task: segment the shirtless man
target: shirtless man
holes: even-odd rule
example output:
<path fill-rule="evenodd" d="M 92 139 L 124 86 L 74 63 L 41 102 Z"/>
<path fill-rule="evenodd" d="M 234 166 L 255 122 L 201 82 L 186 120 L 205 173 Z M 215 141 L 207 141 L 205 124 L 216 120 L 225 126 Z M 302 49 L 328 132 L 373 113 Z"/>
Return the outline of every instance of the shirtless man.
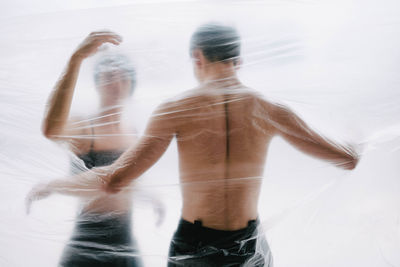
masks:
<path fill-rule="evenodd" d="M 270 142 L 274 136 L 280 136 L 297 148 L 310 155 L 330 162 L 342 168 L 349 170 L 354 169 L 358 162 L 358 155 L 349 147 L 345 147 L 323 137 L 313 130 L 288 108 L 265 100 L 240 82 L 236 75 L 237 68 L 240 62 L 240 38 L 234 28 L 215 24 L 207 24 L 198 28 L 192 36 L 190 52 L 193 59 L 194 73 L 199 82 L 199 86 L 174 100 L 162 104 L 154 113 L 142 138 L 114 164 L 77 178 L 87 182 L 74 184 L 67 180 L 59 181 L 33 193 L 35 197 L 54 192 L 65 193 L 75 193 L 79 187 L 85 192 L 97 188 L 110 193 L 120 191 L 152 166 L 163 155 L 174 136 L 177 141 L 179 156 L 180 178 L 183 198 L 182 217 L 171 243 L 170 251 L 169 266 L 272 266 L 272 258 L 267 244 L 263 236 L 257 236 L 258 214 L 257 209 L 259 194 L 268 147 Z"/>

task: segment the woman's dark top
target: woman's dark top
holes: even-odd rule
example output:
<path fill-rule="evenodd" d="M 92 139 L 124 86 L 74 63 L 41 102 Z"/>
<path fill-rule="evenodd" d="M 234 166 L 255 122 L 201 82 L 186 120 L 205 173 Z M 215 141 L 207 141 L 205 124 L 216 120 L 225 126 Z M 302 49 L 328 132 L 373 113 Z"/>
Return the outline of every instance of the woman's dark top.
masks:
<path fill-rule="evenodd" d="M 90 267 L 94 266 L 103 267 L 135 267 L 142 266 L 136 243 L 131 234 L 131 213 L 123 214 L 106 214 L 85 212 L 78 215 L 72 236 L 69 242 L 65 248 L 59 265 L 66 267 Z M 93 138 L 89 152 L 78 156 L 83 162 L 88 169 L 110 165 L 119 158 L 123 151 L 113 150 L 95 151 Z M 72 162 L 72 172 L 76 174 L 83 170 L 77 164 Z M 93 127 L 92 127 L 92 133 L 94 137 Z"/>

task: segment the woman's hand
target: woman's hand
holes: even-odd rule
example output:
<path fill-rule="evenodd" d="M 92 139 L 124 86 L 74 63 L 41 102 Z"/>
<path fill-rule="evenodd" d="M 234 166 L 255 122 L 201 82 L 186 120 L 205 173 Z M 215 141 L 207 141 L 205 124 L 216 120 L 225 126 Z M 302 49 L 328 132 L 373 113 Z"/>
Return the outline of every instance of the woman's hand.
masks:
<path fill-rule="evenodd" d="M 111 43 L 115 45 L 119 45 L 122 41 L 122 37 L 115 33 L 110 31 L 96 31 L 98 32 L 93 32 L 88 35 L 85 39 L 78 47 L 74 53 L 72 58 L 77 58 L 81 60 L 82 60 L 96 53 L 101 45 L 105 43 Z"/>
<path fill-rule="evenodd" d="M 25 201 L 26 211 L 28 215 L 30 212 L 31 206 L 33 202 L 39 200 L 49 197 L 53 192 L 52 188 L 49 183 L 42 183 L 35 185 L 30 191 L 26 197 Z"/>

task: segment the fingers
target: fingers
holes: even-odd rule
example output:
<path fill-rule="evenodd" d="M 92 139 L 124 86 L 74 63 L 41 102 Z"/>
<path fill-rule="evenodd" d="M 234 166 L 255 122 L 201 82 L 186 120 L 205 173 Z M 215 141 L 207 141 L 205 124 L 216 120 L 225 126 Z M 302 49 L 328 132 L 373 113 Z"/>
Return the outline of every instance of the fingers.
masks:
<path fill-rule="evenodd" d="M 119 35 L 113 32 L 109 31 L 96 31 L 98 32 L 93 32 L 88 36 L 91 38 L 101 43 L 107 42 L 111 43 L 115 45 L 119 45 L 122 41 L 122 37 Z"/>
<path fill-rule="evenodd" d="M 114 38 L 108 38 L 104 40 L 104 44 L 106 42 L 111 43 L 115 45 L 118 45 L 122 42 Z"/>
<path fill-rule="evenodd" d="M 159 203 L 153 203 L 155 204 L 154 209 L 154 211 L 156 215 L 156 226 L 159 227 L 163 222 L 165 218 L 165 208 L 163 204 Z"/>
<path fill-rule="evenodd" d="M 25 211 L 27 215 L 29 215 L 31 210 L 32 201 L 32 197 L 31 199 L 30 194 L 26 197 L 25 202 Z"/>
<path fill-rule="evenodd" d="M 90 33 L 85 39 L 78 47 L 76 51 L 74 53 L 74 57 L 82 59 L 86 58 L 92 55 L 98 51 L 98 48 L 102 45 L 106 43 L 110 43 L 114 45 L 119 45 L 122 41 L 122 37 L 119 35 L 113 32 L 109 31 L 97 31 Z"/>
<path fill-rule="evenodd" d="M 25 199 L 25 208 L 26 214 L 30 215 L 31 208 L 33 201 L 38 200 L 38 193 L 36 189 L 36 187 L 34 187 L 28 194 Z"/>
<path fill-rule="evenodd" d="M 119 36 L 118 34 L 112 31 L 106 30 L 101 30 L 99 31 L 94 31 L 89 34 L 92 35 L 112 35 Z"/>
<path fill-rule="evenodd" d="M 32 204 L 34 201 L 39 199 L 37 190 L 35 189 L 37 188 L 33 188 L 28 194 L 26 198 L 25 199 L 25 208 L 26 214 L 30 214 Z"/>
<path fill-rule="evenodd" d="M 165 214 L 164 210 L 159 210 L 158 213 L 158 217 L 156 222 L 156 226 L 158 227 L 161 226 L 164 221 L 165 218 Z"/>
<path fill-rule="evenodd" d="M 35 186 L 34 186 L 28 194 L 25 200 L 25 205 L 26 213 L 29 214 L 31 209 L 32 203 L 35 201 L 43 199 L 47 197 L 51 194 L 51 191 L 48 189 L 47 184 L 39 184 Z"/>

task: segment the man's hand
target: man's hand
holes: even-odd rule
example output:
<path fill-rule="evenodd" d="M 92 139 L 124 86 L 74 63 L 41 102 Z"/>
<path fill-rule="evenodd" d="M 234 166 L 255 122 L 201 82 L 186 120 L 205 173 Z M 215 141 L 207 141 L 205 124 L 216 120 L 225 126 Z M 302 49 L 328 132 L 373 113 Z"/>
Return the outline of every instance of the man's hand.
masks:
<path fill-rule="evenodd" d="M 34 201 L 40 200 L 48 197 L 53 193 L 50 185 L 46 183 L 42 183 L 35 185 L 31 190 L 26 197 L 25 202 L 26 209 L 26 213 L 29 214 L 30 212 L 31 206 Z"/>
<path fill-rule="evenodd" d="M 88 35 L 85 39 L 78 47 L 74 53 L 73 56 L 75 58 L 81 59 L 81 60 L 86 58 L 89 57 L 97 52 L 99 47 L 103 44 L 106 43 L 111 43 L 115 45 L 119 45 L 122 41 L 122 37 L 115 33 L 110 31 L 96 31 L 98 32 L 93 32 Z"/>

